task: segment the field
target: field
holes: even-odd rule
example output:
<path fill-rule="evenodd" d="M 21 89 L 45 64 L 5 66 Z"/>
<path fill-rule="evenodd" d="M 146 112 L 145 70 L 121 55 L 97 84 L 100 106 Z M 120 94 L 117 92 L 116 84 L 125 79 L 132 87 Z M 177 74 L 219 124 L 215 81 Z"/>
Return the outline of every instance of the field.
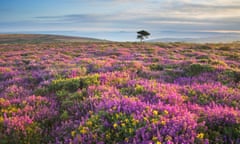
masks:
<path fill-rule="evenodd" d="M 16 144 L 60 143 L 107 144 L 115 143 L 158 144 L 189 143 L 235 144 L 240 143 L 240 43 L 217 44 L 156 43 L 142 43 L 80 42 L 15 43 L 0 45 L 0 144 Z"/>

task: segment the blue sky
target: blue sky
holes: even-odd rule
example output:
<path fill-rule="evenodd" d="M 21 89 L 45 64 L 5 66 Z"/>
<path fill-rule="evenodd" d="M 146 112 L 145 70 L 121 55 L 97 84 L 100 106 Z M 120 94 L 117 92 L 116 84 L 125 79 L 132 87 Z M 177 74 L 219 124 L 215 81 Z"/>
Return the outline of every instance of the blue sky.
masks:
<path fill-rule="evenodd" d="M 151 38 L 178 37 L 203 37 L 219 35 L 231 35 L 240 34 L 240 0 L 202 0 L 200 1 L 192 0 L 112 0 L 0 0 L 0 33 L 44 33 L 70 35 L 98 38 L 121 41 L 132 41 L 136 40 L 136 31 L 143 29 L 147 30 L 152 34 Z"/>

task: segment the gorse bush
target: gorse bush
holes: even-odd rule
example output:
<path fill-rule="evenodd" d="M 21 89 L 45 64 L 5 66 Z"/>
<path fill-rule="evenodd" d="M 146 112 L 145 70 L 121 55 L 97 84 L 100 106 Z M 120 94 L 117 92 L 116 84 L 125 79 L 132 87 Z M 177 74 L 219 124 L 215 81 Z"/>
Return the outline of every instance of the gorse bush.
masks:
<path fill-rule="evenodd" d="M 93 75 L 81 77 L 69 78 L 53 80 L 49 87 L 49 90 L 52 91 L 65 90 L 72 92 L 76 91 L 78 88 L 83 89 L 81 88 L 86 88 L 90 85 L 96 85 L 100 84 L 99 77 L 98 73 Z"/>
<path fill-rule="evenodd" d="M 76 91 L 80 86 L 80 78 L 68 78 L 64 79 L 61 79 L 53 80 L 50 86 L 49 85 L 49 90 L 52 91 L 64 90 L 71 91 Z"/>
<path fill-rule="evenodd" d="M 98 74 L 94 74 L 94 75 L 87 76 L 80 78 L 80 88 L 86 88 L 91 85 L 99 85 L 100 83 L 99 79 L 99 75 Z"/>
<path fill-rule="evenodd" d="M 129 139 L 135 135 L 136 130 L 144 125 L 144 123 L 142 123 L 135 119 L 130 115 L 125 114 L 120 112 L 120 113 L 116 112 L 110 113 L 108 113 L 104 111 L 99 111 L 99 112 L 90 116 L 83 125 L 79 126 L 78 130 L 74 131 L 71 132 L 72 136 L 77 138 L 78 136 L 82 138 L 77 142 L 84 143 L 96 143 L 100 141 L 106 143 L 112 143 L 125 142 L 129 142 Z"/>

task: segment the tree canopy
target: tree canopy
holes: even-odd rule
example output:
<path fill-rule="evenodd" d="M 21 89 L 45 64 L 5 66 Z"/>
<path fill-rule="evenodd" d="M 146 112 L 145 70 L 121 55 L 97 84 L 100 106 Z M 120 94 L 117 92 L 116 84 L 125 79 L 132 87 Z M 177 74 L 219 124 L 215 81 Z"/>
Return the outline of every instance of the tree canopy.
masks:
<path fill-rule="evenodd" d="M 149 35 L 150 37 L 150 33 L 144 30 L 140 30 L 142 31 L 138 31 L 137 34 L 137 39 L 141 39 L 139 40 L 142 41 L 146 38 L 148 38 Z"/>

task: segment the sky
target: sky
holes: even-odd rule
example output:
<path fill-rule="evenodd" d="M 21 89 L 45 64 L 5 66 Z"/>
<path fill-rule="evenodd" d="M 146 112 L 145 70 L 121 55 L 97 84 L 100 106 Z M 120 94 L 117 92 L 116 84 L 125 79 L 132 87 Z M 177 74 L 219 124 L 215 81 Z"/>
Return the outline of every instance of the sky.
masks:
<path fill-rule="evenodd" d="M 136 32 L 143 29 L 149 31 L 151 34 L 151 39 L 162 38 L 175 38 L 182 37 L 186 38 L 218 36 L 219 35 L 240 35 L 240 0 L 0 0 L 0 33 L 30 33 L 70 35 L 75 36 L 89 37 L 112 40 L 119 41 L 136 41 Z"/>

